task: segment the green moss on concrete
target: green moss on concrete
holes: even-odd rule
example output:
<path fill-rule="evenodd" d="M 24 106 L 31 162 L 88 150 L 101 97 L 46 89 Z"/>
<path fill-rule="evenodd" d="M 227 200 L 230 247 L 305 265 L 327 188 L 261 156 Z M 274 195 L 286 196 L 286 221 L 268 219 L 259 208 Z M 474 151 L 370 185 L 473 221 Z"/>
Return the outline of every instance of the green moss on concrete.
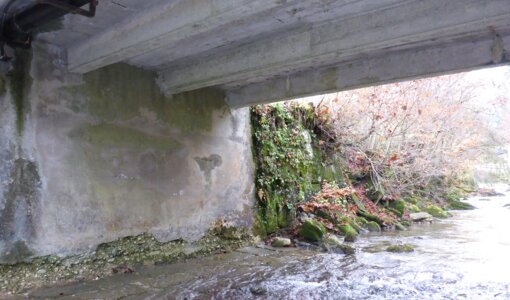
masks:
<path fill-rule="evenodd" d="M 182 259 L 234 250 L 251 243 L 251 237 L 247 234 L 245 229 L 233 227 L 220 226 L 210 230 L 203 238 L 192 244 L 181 240 L 166 242 L 157 241 L 151 234 L 142 234 L 137 236 L 127 237 L 99 245 L 93 252 L 65 257 L 49 256 L 35 258 L 32 261 L 8 265 L 0 265 L 0 272 L 2 276 L 0 283 L 0 291 L 9 291 L 18 293 L 26 289 L 56 282 L 62 283 L 80 280 L 90 280 L 115 274 L 136 272 L 137 267 L 144 264 L 154 264 L 167 263 Z"/>
<path fill-rule="evenodd" d="M 140 131 L 115 125 L 102 123 L 98 125 L 86 125 L 70 133 L 70 137 L 78 139 L 99 147 L 115 147 L 137 149 L 147 149 L 149 148 L 157 150 L 170 150 L 178 148 L 181 146 L 179 142 L 168 137 L 162 137 L 150 135 Z"/>
<path fill-rule="evenodd" d="M 174 128 L 179 129 L 183 132 L 190 133 L 206 132 L 211 130 L 213 125 L 213 115 L 215 111 L 224 111 L 229 110 L 224 102 L 224 93 L 218 90 L 210 88 L 193 91 L 167 97 L 162 93 L 156 83 L 157 75 L 153 72 L 125 64 L 119 63 L 90 72 L 84 75 L 84 85 L 66 88 L 70 94 L 87 95 L 86 104 L 78 105 L 72 103 L 70 108 L 77 112 L 86 112 L 104 121 L 126 121 L 147 114 L 155 116 L 157 120 Z"/>
<path fill-rule="evenodd" d="M 12 99 L 16 115 L 16 127 L 18 135 L 22 135 L 24 129 L 25 117 L 29 110 L 30 101 L 29 101 L 28 97 L 33 80 L 30 74 L 32 56 L 30 51 L 26 50 L 16 50 L 13 70 L 8 74 L 9 89 Z"/>

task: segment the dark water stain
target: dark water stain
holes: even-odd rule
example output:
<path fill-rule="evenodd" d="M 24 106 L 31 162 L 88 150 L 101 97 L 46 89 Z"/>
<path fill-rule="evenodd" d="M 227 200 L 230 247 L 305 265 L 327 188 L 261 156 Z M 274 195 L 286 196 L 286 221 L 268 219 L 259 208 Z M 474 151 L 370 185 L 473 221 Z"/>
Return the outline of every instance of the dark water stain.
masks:
<path fill-rule="evenodd" d="M 24 127 L 25 117 L 29 107 L 29 101 L 28 97 L 33 80 L 30 75 L 30 71 L 32 56 L 31 52 L 27 50 L 16 50 L 16 56 L 14 61 L 13 70 L 8 75 L 10 90 L 16 115 L 16 127 L 18 135 L 22 135 Z"/>
<path fill-rule="evenodd" d="M 14 165 L 11 171 L 11 181 L 4 195 L 5 203 L 3 210 L 0 210 L 0 241 L 3 241 L 7 246 L 7 250 L 0 259 L 2 261 L 9 263 L 15 262 L 23 259 L 31 255 L 26 242 L 32 240 L 37 234 L 38 219 L 40 207 L 40 192 L 41 182 L 36 163 L 29 160 L 19 158 L 14 161 Z"/>
<path fill-rule="evenodd" d="M 213 169 L 214 169 L 222 164 L 222 157 L 216 154 L 213 154 L 208 157 L 196 157 L 194 158 L 200 169 L 204 174 L 205 179 L 206 181 L 207 187 L 210 187 L 212 182 L 212 173 Z"/>

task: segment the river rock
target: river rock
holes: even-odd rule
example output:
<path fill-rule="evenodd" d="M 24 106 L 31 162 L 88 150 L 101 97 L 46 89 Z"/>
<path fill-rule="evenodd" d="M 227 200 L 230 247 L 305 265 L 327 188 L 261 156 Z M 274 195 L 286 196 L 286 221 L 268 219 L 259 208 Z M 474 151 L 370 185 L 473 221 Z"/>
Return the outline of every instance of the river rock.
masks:
<path fill-rule="evenodd" d="M 326 230 L 324 226 L 319 222 L 315 220 L 306 220 L 301 227 L 300 232 L 299 230 L 299 235 L 304 238 L 311 241 L 316 241 L 316 242 L 320 241 L 326 232 Z"/>
<path fill-rule="evenodd" d="M 373 232 L 380 232 L 381 230 L 381 229 L 378 223 L 371 221 L 372 222 L 367 222 L 366 226 L 368 230 L 368 231 Z"/>
<path fill-rule="evenodd" d="M 405 201 L 401 199 L 397 199 L 390 202 L 389 203 L 390 208 L 392 208 L 397 215 L 398 217 L 402 217 L 403 213 L 404 215 L 405 207 Z"/>
<path fill-rule="evenodd" d="M 481 188 L 479 189 L 478 189 L 477 193 L 479 196 L 488 197 L 501 196 L 505 196 L 505 194 L 497 192 L 494 189 L 490 188 Z"/>
<path fill-rule="evenodd" d="M 263 287 L 259 285 L 255 285 L 257 286 L 251 286 L 249 289 L 252 294 L 256 296 L 261 296 L 265 294 L 266 294 L 267 290 Z"/>
<path fill-rule="evenodd" d="M 408 229 L 405 226 L 398 222 L 395 225 L 395 229 L 399 231 L 405 231 Z"/>
<path fill-rule="evenodd" d="M 339 238 L 335 235 L 329 233 L 324 235 L 321 241 L 321 245 L 323 248 L 325 250 L 333 252 L 338 252 L 339 247 L 342 243 Z M 343 253 L 343 250 L 342 252 L 340 248 L 340 252 Z"/>
<path fill-rule="evenodd" d="M 358 234 L 356 230 L 352 227 L 349 225 L 340 225 L 342 226 L 338 226 L 339 230 L 345 235 L 344 240 L 346 242 L 354 242 L 356 239 Z"/>
<path fill-rule="evenodd" d="M 461 201 L 450 201 L 448 207 L 448 209 L 453 210 L 471 210 L 476 208 L 476 207 L 468 203 Z"/>
<path fill-rule="evenodd" d="M 409 244 L 399 244 L 395 245 L 387 246 L 386 251 L 396 253 L 413 252 L 414 250 L 414 246 Z"/>
<path fill-rule="evenodd" d="M 428 221 L 432 221 L 433 219 L 432 215 L 426 212 L 419 212 L 417 213 L 411 213 L 409 216 L 411 220 L 411 221 L 415 222 Z"/>
<path fill-rule="evenodd" d="M 441 208 L 437 206 L 433 205 L 431 205 L 424 208 L 425 211 L 434 217 L 439 218 L 446 218 L 449 216 L 447 212 L 446 212 Z"/>
<path fill-rule="evenodd" d="M 272 241 L 271 246 L 276 247 L 290 247 L 292 244 L 291 240 L 289 238 L 279 237 L 275 237 Z"/>

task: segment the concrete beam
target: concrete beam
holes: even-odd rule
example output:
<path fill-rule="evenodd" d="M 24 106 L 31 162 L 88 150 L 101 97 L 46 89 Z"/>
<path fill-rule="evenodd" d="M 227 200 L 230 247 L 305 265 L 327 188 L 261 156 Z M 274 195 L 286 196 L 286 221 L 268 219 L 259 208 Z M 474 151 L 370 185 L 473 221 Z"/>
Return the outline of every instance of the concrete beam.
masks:
<path fill-rule="evenodd" d="M 84 73 L 116 62 L 127 61 L 133 64 L 156 70 L 175 61 L 214 49 L 235 43 L 246 43 L 245 39 L 255 39 L 264 34 L 271 34 L 299 24 L 306 24 L 353 13 L 364 9 L 371 10 L 379 7 L 401 2 L 403 0 L 380 0 L 375 2 L 370 0 L 346 0 L 332 1 L 312 0 L 308 1 L 292 0 L 283 1 L 279 0 L 234 0 L 230 1 L 218 0 L 192 0 L 188 1 L 176 0 L 167 4 L 154 7 L 150 10 L 141 11 L 133 17 L 81 43 L 68 47 L 68 69 L 73 72 Z"/>
<path fill-rule="evenodd" d="M 329 92 L 334 92 L 415 78 L 431 76 L 473 69 L 495 66 L 510 63 L 510 34 L 501 36 L 497 35 L 487 36 L 476 41 L 454 41 L 445 45 L 419 49 L 403 50 L 385 54 L 378 57 L 367 58 L 317 70 L 313 70 L 276 78 L 267 81 L 229 90 L 227 94 L 227 103 L 232 107 L 240 107 L 283 100 Z"/>
<path fill-rule="evenodd" d="M 160 85 L 166 93 L 174 93 L 217 85 L 239 86 L 261 81 L 274 76 L 296 73 L 309 69 L 356 60 L 361 58 L 382 55 L 386 52 L 428 47 L 464 37 L 473 37 L 490 32 L 489 27 L 500 28 L 510 28 L 510 6 L 507 0 L 480 1 L 476 0 L 430 0 L 426 1 L 406 1 L 369 14 L 356 15 L 303 27 L 273 35 L 265 39 L 242 45 L 231 50 L 219 52 L 172 67 L 160 73 Z"/>
<path fill-rule="evenodd" d="M 260 12 L 276 5 L 275 1 L 267 0 L 254 1 L 246 0 L 240 0 L 237 6 L 231 1 L 190 0 L 192 1 L 171 1 L 167 4 L 154 7 L 150 10 L 141 11 L 134 17 L 112 27 L 101 34 L 94 36 L 90 39 L 68 48 L 68 69 L 73 72 L 83 73 L 117 62 L 124 60 L 159 47 L 163 44 L 175 42 L 199 33 L 204 32 L 211 28 L 232 20 L 233 15 L 243 18 L 250 14 Z"/>

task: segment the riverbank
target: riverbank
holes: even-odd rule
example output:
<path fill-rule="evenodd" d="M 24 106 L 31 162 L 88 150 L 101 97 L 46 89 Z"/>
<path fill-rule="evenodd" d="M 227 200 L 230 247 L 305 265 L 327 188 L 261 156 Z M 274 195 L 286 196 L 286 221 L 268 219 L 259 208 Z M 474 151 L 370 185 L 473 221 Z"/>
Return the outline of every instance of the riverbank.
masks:
<path fill-rule="evenodd" d="M 354 253 L 348 255 L 301 248 L 272 248 L 265 246 L 244 248 L 225 254 L 221 254 L 168 264 L 145 266 L 130 274 L 120 274 L 100 280 L 34 290 L 16 300 L 26 297 L 52 299 L 71 297 L 75 299 L 148 299 L 170 298 L 175 299 L 254 299 L 258 298 L 287 299 L 432 299 L 510 299 L 510 268 L 506 268 L 507 256 L 510 251 L 510 237 L 505 233 L 510 224 L 510 209 L 504 209 L 505 205 L 510 204 L 510 196 L 489 198 L 473 197 L 466 201 L 479 209 L 464 211 L 452 211 L 452 218 L 436 219 L 434 223 L 413 224 L 405 231 L 388 231 L 367 233 L 353 243 Z M 409 244 L 414 246 L 414 252 L 394 253 L 385 251 L 388 245 Z"/>
<path fill-rule="evenodd" d="M 268 244 L 290 246 L 300 242 L 309 242 L 319 244 L 339 243 L 335 241 L 340 237 L 346 242 L 354 242 L 359 234 L 372 231 L 405 230 L 412 223 L 429 222 L 434 218 L 446 218 L 450 216 L 448 209 L 473 209 L 471 205 L 459 200 L 475 189 L 474 182 L 453 175 L 426 175 L 409 172 L 417 180 L 395 181 L 394 165 L 404 166 L 410 158 L 399 158 L 397 153 L 386 158 L 377 153 L 365 151 L 336 135 L 329 113 L 312 105 L 282 104 L 256 106 L 252 108 L 252 118 L 254 159 L 257 167 L 256 182 L 258 203 L 255 233 L 268 239 Z M 292 238 L 290 243 L 280 237 Z"/>
<path fill-rule="evenodd" d="M 201 257 L 221 253 L 231 252 L 237 249 L 253 243 L 253 238 L 246 229 L 228 226 L 219 221 L 206 235 L 196 242 L 187 242 L 182 240 L 166 242 L 160 242 L 154 236 L 147 234 L 124 238 L 100 245 L 94 250 L 76 254 L 71 254 L 63 257 L 53 256 L 38 257 L 22 262 L 0 265 L 0 298 L 10 295 L 22 294 L 31 289 L 43 286 L 61 285 L 70 283 L 96 280 L 118 274 L 130 274 L 145 266 L 166 264 L 187 259 Z"/>

